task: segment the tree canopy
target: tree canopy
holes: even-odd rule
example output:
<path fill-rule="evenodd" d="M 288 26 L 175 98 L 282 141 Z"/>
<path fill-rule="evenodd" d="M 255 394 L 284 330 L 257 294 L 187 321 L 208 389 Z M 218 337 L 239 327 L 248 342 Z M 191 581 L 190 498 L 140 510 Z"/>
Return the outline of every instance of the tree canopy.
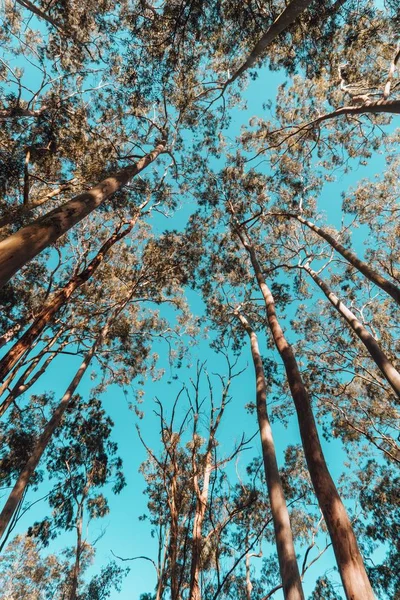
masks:
<path fill-rule="evenodd" d="M 399 6 L 396 0 L 245 0 L 127 0 L 78 3 L 74 0 L 5 0 L 0 30 L 0 320 L 0 473 L 2 494 L 0 512 L 0 599 L 243 600 L 400 600 L 399 494 L 400 310 L 399 140 L 400 88 Z"/>

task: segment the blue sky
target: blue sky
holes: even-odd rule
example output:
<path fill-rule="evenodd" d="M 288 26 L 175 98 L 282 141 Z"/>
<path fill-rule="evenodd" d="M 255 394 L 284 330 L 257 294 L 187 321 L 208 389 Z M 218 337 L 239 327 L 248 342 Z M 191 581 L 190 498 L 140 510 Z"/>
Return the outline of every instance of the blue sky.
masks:
<path fill-rule="evenodd" d="M 146 512 L 146 498 L 143 493 L 145 483 L 137 469 L 146 457 L 146 453 L 138 438 L 135 425 L 139 420 L 128 404 L 134 400 L 116 386 L 111 386 L 102 397 L 105 408 L 115 422 L 113 438 L 118 442 L 120 454 L 124 461 L 127 486 L 119 496 L 109 496 L 110 514 L 103 519 L 91 523 L 88 537 L 89 541 L 97 538 L 100 531 L 105 530 L 105 535 L 98 541 L 95 567 L 91 572 L 99 572 L 101 567 L 112 558 L 111 550 L 123 558 L 144 555 L 156 559 L 157 544 L 151 537 L 147 521 L 139 521 L 139 516 Z M 158 419 L 153 413 L 155 395 L 169 407 L 183 382 L 187 382 L 197 361 L 207 360 L 211 372 L 224 371 L 224 361 L 211 350 L 207 340 L 201 339 L 191 352 L 191 367 L 184 365 L 177 373 L 179 381 L 171 380 L 165 345 L 161 344 L 156 349 L 160 356 L 160 367 L 166 369 L 166 375 L 161 381 L 153 382 L 149 379 L 145 385 L 145 399 L 141 408 L 146 414 L 140 424 L 143 436 L 150 447 L 156 450 L 159 446 L 159 432 Z M 245 405 L 254 400 L 254 377 L 247 343 L 243 348 L 238 368 L 248 366 L 246 372 L 233 383 L 232 390 L 233 402 L 228 408 L 222 425 L 220 439 L 222 451 L 228 453 L 244 431 L 249 435 L 256 431 L 256 417 L 245 412 Z M 326 184 L 319 200 L 319 210 L 325 210 L 329 224 L 340 227 L 341 219 L 341 193 L 353 186 L 363 177 L 381 173 L 385 163 L 381 155 L 374 155 L 367 167 L 358 167 L 344 175 L 340 175 L 336 181 Z M 233 138 L 252 115 L 263 115 L 262 104 L 269 99 L 274 100 L 278 84 L 283 82 L 282 75 L 263 68 L 255 81 L 250 81 L 244 96 L 247 102 L 247 111 L 232 110 L 233 121 L 227 134 Z M 123 583 L 122 591 L 111 596 L 112 600 L 138 600 L 141 593 L 154 591 L 155 575 L 153 566 L 147 561 L 139 560 L 125 564 L 130 566 L 131 571 Z M 62 362 L 55 361 L 33 391 L 53 390 L 56 397 L 61 397 L 81 359 L 70 358 Z M 278 423 L 273 424 L 279 464 L 283 466 L 283 453 L 288 444 L 299 443 L 298 429 L 295 420 L 291 419 L 287 428 Z M 338 441 L 328 442 L 322 440 L 326 457 L 333 476 L 337 478 L 342 473 L 345 456 Z M 304 585 L 307 596 L 312 590 L 317 577 L 335 565 L 332 551 L 328 551 L 324 556 L 307 574 Z M 176 214 L 172 222 L 164 225 L 161 217 L 157 217 L 155 224 L 156 230 L 172 225 L 177 228 L 183 227 L 190 209 L 183 200 L 183 206 Z M 19 524 L 18 531 L 23 531 L 35 520 L 47 514 L 43 502 L 27 513 Z M 252 443 L 252 448 L 239 460 L 239 468 L 244 471 L 247 460 L 261 451 L 257 437 Z M 196 292 L 188 292 L 188 300 L 194 313 L 202 313 L 202 301 Z M 73 541 L 71 536 L 66 534 L 61 536 L 50 546 L 49 551 L 58 551 Z M 359 254 L 363 254 L 363 230 L 359 228 L 353 236 L 353 246 Z M 78 390 L 82 396 L 90 393 L 91 383 L 89 373 L 84 379 Z M 44 494 L 41 488 L 31 499 Z M 279 592 L 273 597 L 280 600 L 282 596 Z M 91 370 L 97 366 L 94 362 Z"/>

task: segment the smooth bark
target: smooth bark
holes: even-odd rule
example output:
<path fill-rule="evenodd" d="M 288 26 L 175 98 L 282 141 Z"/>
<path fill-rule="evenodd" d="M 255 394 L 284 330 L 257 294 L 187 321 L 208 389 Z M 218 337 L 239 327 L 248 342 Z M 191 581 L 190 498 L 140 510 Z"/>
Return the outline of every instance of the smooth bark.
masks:
<path fill-rule="evenodd" d="M 347 600 L 376 600 L 366 572 L 350 520 L 328 469 L 322 449 L 312 409 L 310 398 L 303 382 L 294 352 L 284 335 L 276 313 L 274 298 L 266 283 L 253 246 L 249 237 L 245 237 L 243 231 L 236 229 L 237 233 L 249 255 L 259 287 L 264 299 L 269 327 L 276 347 L 280 355 L 284 365 L 290 390 L 295 405 L 303 448 L 312 483 L 329 532 L 337 563 Z"/>
<path fill-rule="evenodd" d="M 203 545 L 203 534 L 202 530 L 205 514 L 207 507 L 211 473 L 213 468 L 212 459 L 212 454 L 217 430 L 221 421 L 225 408 L 225 404 L 226 392 L 224 392 L 221 406 L 214 421 L 214 409 L 212 409 L 211 414 L 209 434 L 206 451 L 204 458 L 204 466 L 202 476 L 203 481 L 201 490 L 200 488 L 194 452 L 192 457 L 193 475 L 193 482 L 196 495 L 196 504 L 193 528 L 191 566 L 191 574 L 189 592 L 189 600 L 201 600 L 200 577 L 201 557 L 201 553 Z M 195 436 L 197 431 L 198 411 L 198 406 L 196 403 L 196 414 L 194 418 L 193 439 L 193 448 L 195 448 Z"/>
<path fill-rule="evenodd" d="M 286 216 L 295 219 L 316 233 L 325 240 L 351 264 L 355 267 L 366 277 L 373 283 L 389 294 L 400 306 L 400 288 L 392 282 L 384 277 L 362 260 L 358 258 L 356 254 L 342 245 L 331 235 L 323 229 L 299 215 L 290 213 L 282 213 Z"/>
<path fill-rule="evenodd" d="M 262 449 L 265 475 L 274 527 L 277 551 L 284 596 L 286 600 L 304 600 L 301 578 L 297 562 L 288 510 L 280 478 L 271 426 L 269 421 L 266 397 L 266 383 L 263 365 L 256 334 L 245 317 L 237 310 L 236 315 L 250 338 L 251 350 L 256 378 L 256 399 L 257 413 Z"/>
<path fill-rule="evenodd" d="M 161 142 L 153 151 L 143 157 L 135 164 L 126 167 L 99 183 L 88 191 L 76 196 L 69 201 L 33 222 L 0 242 L 0 286 L 4 285 L 17 271 L 44 249 L 51 245 L 71 228 L 87 216 L 150 164 L 165 150 L 165 142 Z"/>
<path fill-rule="evenodd" d="M 252 67 L 261 57 L 266 48 L 284 31 L 288 28 L 303 11 L 306 10 L 313 0 L 292 0 L 288 5 L 276 19 L 269 28 L 262 36 L 252 50 L 243 64 L 230 78 L 225 85 L 225 88 L 232 83 L 248 69 Z"/>
<path fill-rule="evenodd" d="M 129 234 L 137 220 L 138 217 L 134 217 L 125 229 L 121 230 L 119 227 L 112 236 L 108 238 L 99 251 L 86 268 L 76 275 L 74 275 L 66 285 L 54 294 L 50 300 L 39 313 L 32 324 L 28 329 L 0 361 L 0 383 L 4 380 L 10 371 L 25 353 L 30 350 L 33 342 L 39 337 L 46 327 L 50 325 L 58 311 L 67 303 L 74 292 L 91 278 L 103 261 L 108 252 L 116 243 Z"/>
<path fill-rule="evenodd" d="M 370 355 L 383 375 L 400 399 L 400 374 L 393 365 L 384 352 L 383 352 L 374 336 L 368 331 L 356 317 L 332 291 L 326 283 L 306 264 L 301 267 L 309 274 L 341 316 L 343 317 L 367 349 Z"/>

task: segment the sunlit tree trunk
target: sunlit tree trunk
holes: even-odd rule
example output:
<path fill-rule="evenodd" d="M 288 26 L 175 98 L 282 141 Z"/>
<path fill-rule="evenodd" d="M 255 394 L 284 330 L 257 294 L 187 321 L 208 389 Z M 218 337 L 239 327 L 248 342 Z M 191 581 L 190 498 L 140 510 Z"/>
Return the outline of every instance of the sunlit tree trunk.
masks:
<path fill-rule="evenodd" d="M 400 397 L 400 374 L 395 368 L 380 347 L 376 339 L 362 324 L 356 317 L 331 290 L 327 284 L 306 264 L 302 267 L 313 279 L 324 293 L 328 299 L 338 312 L 346 321 L 367 349 L 369 353 L 381 372 L 398 396 Z"/>
<path fill-rule="evenodd" d="M 67 389 L 58 406 L 50 419 L 45 426 L 43 432 L 39 438 L 26 464 L 22 470 L 15 485 L 10 494 L 0 515 L 0 540 L 3 535 L 29 483 L 30 479 L 34 473 L 43 454 L 54 432 L 59 426 L 73 395 L 88 367 L 93 357 L 98 346 L 100 345 L 107 334 L 109 324 L 107 323 L 97 337 L 90 350 L 86 355 L 83 361 Z"/>
<path fill-rule="evenodd" d="M 327 526 L 331 539 L 347 600 L 375 600 L 371 585 L 368 579 L 351 523 L 326 464 L 319 437 L 308 393 L 304 385 L 293 350 L 285 337 L 277 317 L 273 295 L 266 283 L 253 246 L 248 236 L 244 234 L 242 230 L 237 229 L 237 233 L 249 255 L 259 287 L 264 299 L 269 327 L 276 347 L 282 359 L 285 369 L 289 386 L 295 405 L 304 452 L 313 486 Z"/>
<path fill-rule="evenodd" d="M 50 325 L 58 311 L 68 302 L 72 294 L 92 277 L 95 272 L 102 263 L 109 250 L 119 241 L 124 237 L 129 234 L 138 218 L 136 217 L 129 223 L 128 227 L 122 230 L 119 227 L 116 232 L 105 242 L 96 255 L 85 269 L 76 275 L 74 275 L 66 285 L 53 295 L 50 300 L 37 315 L 33 323 L 28 329 L 0 361 L 0 381 L 3 381 L 11 370 L 25 353 L 30 350 L 33 342 L 39 337 L 46 327 Z"/>
<path fill-rule="evenodd" d="M 262 448 L 264 467 L 272 516 L 274 525 L 277 552 L 285 600 L 303 600 L 304 598 L 299 570 L 297 563 L 289 515 L 285 499 L 278 468 L 273 437 L 268 415 L 266 397 L 266 383 L 263 365 L 256 334 L 243 314 L 236 310 L 237 316 L 250 338 L 252 356 L 256 377 L 256 398 L 257 412 Z"/>
<path fill-rule="evenodd" d="M 49 246 L 103 203 L 112 195 L 155 160 L 165 149 L 165 142 L 162 142 L 151 152 L 143 157 L 135 164 L 126 167 L 99 183 L 88 191 L 76 196 L 69 201 L 33 222 L 0 242 L 0 286 L 4 285 L 17 271 L 44 249 Z"/>
<path fill-rule="evenodd" d="M 203 474 L 203 483 L 201 493 L 198 487 L 197 476 L 195 478 L 195 488 L 197 497 L 193 528 L 192 548 L 191 567 L 191 576 L 189 596 L 189 600 L 201 600 L 201 592 L 199 579 L 200 577 L 201 557 L 201 553 L 203 542 L 202 527 L 207 506 L 207 502 L 209 490 L 210 478 L 212 467 L 211 444 L 209 443 L 205 458 L 205 462 Z"/>
<path fill-rule="evenodd" d="M 170 542 L 169 546 L 170 576 L 171 600 L 179 600 L 179 582 L 178 559 L 178 534 L 179 530 L 178 513 L 176 504 L 177 490 L 177 466 L 175 463 L 172 478 L 170 492 L 170 496 L 168 499 L 171 520 L 170 527 Z"/>
<path fill-rule="evenodd" d="M 351 264 L 373 283 L 389 294 L 400 306 L 400 288 L 398 287 L 392 282 L 384 277 L 366 263 L 358 258 L 355 253 L 347 249 L 341 244 L 331 235 L 323 229 L 299 215 L 289 213 L 285 213 L 286 216 L 293 218 L 305 225 L 325 240 Z"/>

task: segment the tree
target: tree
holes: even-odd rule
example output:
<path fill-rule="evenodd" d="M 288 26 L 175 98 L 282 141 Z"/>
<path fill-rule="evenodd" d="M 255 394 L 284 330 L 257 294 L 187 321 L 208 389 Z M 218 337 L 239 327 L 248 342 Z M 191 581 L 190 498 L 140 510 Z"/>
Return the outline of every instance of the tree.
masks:
<path fill-rule="evenodd" d="M 260 353 L 256 334 L 243 314 L 237 311 L 238 318 L 250 338 L 252 356 L 256 375 L 256 393 L 257 413 L 263 452 L 264 468 L 275 531 L 277 550 L 283 587 L 285 598 L 304 598 L 294 546 L 288 511 L 278 469 L 272 433 L 268 415 L 266 399 L 267 393 L 267 386 L 264 373 L 264 369 Z"/>

